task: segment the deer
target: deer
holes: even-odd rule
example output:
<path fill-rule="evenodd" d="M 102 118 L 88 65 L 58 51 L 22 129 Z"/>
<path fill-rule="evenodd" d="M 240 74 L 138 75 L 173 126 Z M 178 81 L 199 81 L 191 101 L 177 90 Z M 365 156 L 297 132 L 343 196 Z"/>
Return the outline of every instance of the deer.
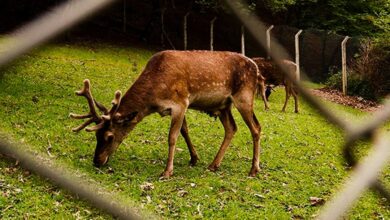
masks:
<path fill-rule="evenodd" d="M 232 52 L 190 51 L 181 51 L 167 50 L 156 53 L 148 62 L 142 72 L 123 96 L 119 90 L 115 92 L 110 111 L 94 99 L 91 92 L 91 85 L 88 79 L 84 80 L 84 88 L 75 93 L 79 96 L 84 96 L 87 100 L 90 111 L 86 114 L 80 115 L 71 113 L 70 117 L 74 119 L 89 119 L 72 130 L 77 132 L 85 128 L 87 132 L 94 132 L 97 140 L 93 161 L 94 165 L 98 167 L 105 165 L 113 153 L 128 135 L 143 118 L 153 113 L 159 113 L 162 117 L 170 115 L 171 120 L 168 138 L 168 157 L 165 169 L 160 176 L 167 179 L 173 175 L 173 165 L 176 143 L 180 132 L 184 138 L 190 154 L 190 165 L 195 165 L 199 158 L 197 153 L 189 137 L 185 114 L 188 109 L 192 109 L 207 113 L 212 116 L 218 117 L 224 128 L 225 135 L 221 145 L 213 161 L 207 168 L 212 171 L 216 171 L 220 166 L 226 150 L 237 130 L 237 126 L 232 114 L 232 105 L 237 109 L 251 133 L 253 144 L 253 152 L 252 165 L 248 176 L 254 177 L 260 170 L 259 162 L 261 126 L 256 117 L 253 110 L 255 97 L 259 79 L 264 91 L 264 79 L 261 75 L 256 64 L 250 59 L 240 54 Z M 102 115 L 98 114 L 95 106 L 101 111 Z M 96 125 L 89 126 L 92 122 Z"/>
<path fill-rule="evenodd" d="M 256 64 L 258 66 L 259 70 L 265 79 L 265 84 L 272 84 L 276 86 L 279 85 L 284 85 L 286 95 L 284 104 L 282 108 L 282 112 L 285 112 L 286 107 L 289 99 L 292 94 L 295 104 L 295 108 L 294 112 L 297 113 L 299 112 L 298 105 L 298 92 L 291 80 L 287 79 L 281 69 L 277 67 L 275 63 L 271 60 L 260 57 L 251 58 Z M 288 70 L 291 74 L 296 75 L 296 64 L 289 60 L 283 59 L 281 61 L 282 65 L 285 65 Z M 268 85 L 265 92 L 270 93 L 270 88 Z M 264 86 L 259 84 L 260 89 L 257 91 L 261 91 Z M 264 98 L 264 94 L 260 94 Z M 269 93 L 266 98 L 268 100 Z"/>

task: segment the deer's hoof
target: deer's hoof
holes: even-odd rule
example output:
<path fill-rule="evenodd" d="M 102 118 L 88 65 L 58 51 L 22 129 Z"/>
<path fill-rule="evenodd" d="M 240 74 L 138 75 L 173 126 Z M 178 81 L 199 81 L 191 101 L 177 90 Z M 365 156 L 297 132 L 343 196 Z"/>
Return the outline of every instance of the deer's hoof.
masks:
<path fill-rule="evenodd" d="M 190 166 L 195 166 L 197 163 L 199 159 L 196 155 L 195 157 L 191 157 L 190 163 L 189 161 Z"/>
<path fill-rule="evenodd" d="M 158 179 L 163 180 L 168 179 L 173 175 L 173 171 L 164 171 L 160 176 L 160 178 Z"/>
<path fill-rule="evenodd" d="M 260 172 L 260 168 L 258 167 L 252 167 L 250 171 L 248 176 L 251 177 L 257 177 L 255 176 L 259 173 L 257 172 Z"/>
<path fill-rule="evenodd" d="M 208 167 L 208 171 L 209 170 L 213 172 L 216 172 L 218 169 L 220 167 L 214 164 L 210 164 Z"/>

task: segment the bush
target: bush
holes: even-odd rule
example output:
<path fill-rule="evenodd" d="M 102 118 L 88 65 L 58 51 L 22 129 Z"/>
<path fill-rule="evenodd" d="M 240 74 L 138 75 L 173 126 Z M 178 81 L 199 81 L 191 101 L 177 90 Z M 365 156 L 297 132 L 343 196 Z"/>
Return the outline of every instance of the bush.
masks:
<path fill-rule="evenodd" d="M 373 40 L 366 40 L 362 41 L 358 56 L 352 61 L 349 68 L 350 72 L 348 78 L 347 89 L 348 95 L 353 95 L 360 96 L 366 99 L 374 100 L 378 100 L 390 94 L 390 74 L 389 70 L 390 62 L 390 40 L 384 37 Z M 340 72 L 331 74 L 325 84 L 330 88 L 342 90 L 342 77 Z"/>
<path fill-rule="evenodd" d="M 369 81 L 372 87 L 375 88 L 374 95 L 377 98 L 383 97 L 390 93 L 390 74 L 389 70 L 390 60 L 390 43 L 389 39 L 385 38 L 379 38 L 374 40 L 365 40 L 361 43 L 361 47 L 359 52 L 359 56 L 352 62 L 351 68 L 354 74 L 362 80 Z"/>
<path fill-rule="evenodd" d="M 371 100 L 377 100 L 377 98 L 375 94 L 375 90 L 373 86 L 370 81 L 363 79 L 355 75 L 351 75 L 348 77 L 347 88 L 347 94 L 350 95 L 363 97 L 363 98 Z M 328 79 L 325 84 L 326 84 L 326 86 L 333 89 L 342 90 L 342 75 L 339 71 L 338 73 L 334 74 L 330 77 Z"/>

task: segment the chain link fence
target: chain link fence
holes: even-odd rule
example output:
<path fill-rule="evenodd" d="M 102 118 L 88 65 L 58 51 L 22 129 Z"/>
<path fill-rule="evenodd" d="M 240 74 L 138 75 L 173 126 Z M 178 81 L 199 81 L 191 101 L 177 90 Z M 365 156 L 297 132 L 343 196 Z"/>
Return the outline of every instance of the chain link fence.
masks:
<path fill-rule="evenodd" d="M 380 173 L 390 160 L 390 143 L 389 136 L 380 131 L 380 127 L 390 119 L 390 100 L 386 101 L 384 108 L 372 115 L 365 124 L 358 125 L 344 120 L 333 113 L 328 109 L 307 90 L 303 86 L 301 82 L 295 80 L 295 76 L 285 75 L 294 82 L 303 98 L 331 123 L 340 128 L 344 132 L 345 142 L 343 149 L 345 160 L 354 168 L 343 188 L 325 206 L 320 212 L 318 219 L 337 219 L 343 217 L 365 190 L 374 190 L 390 202 L 390 192 L 380 179 Z M 71 0 L 23 27 L 4 39 L 0 45 L 0 69 L 25 53 L 63 32 L 81 21 L 88 16 L 114 2 L 113 0 Z M 105 211 L 115 217 L 122 219 L 133 219 L 146 218 L 137 214 L 135 209 L 108 196 L 96 194 L 93 186 L 89 185 L 62 169 L 48 166 L 34 158 L 19 147 L 4 140 L 0 140 L 0 154 L 10 155 L 20 162 L 22 166 L 66 189 L 89 202 L 94 206 Z M 232 11 L 234 15 L 254 38 L 259 45 L 266 49 L 266 42 L 263 36 L 267 27 L 253 15 L 249 14 L 248 10 L 244 10 L 247 6 L 241 1 L 225 1 L 227 5 Z M 355 157 L 353 153 L 358 140 L 368 140 L 372 142 L 372 152 L 359 162 Z M 285 49 L 275 42 L 269 55 L 276 61 L 283 57 L 290 57 Z M 282 69 L 283 66 L 276 62 Z"/>

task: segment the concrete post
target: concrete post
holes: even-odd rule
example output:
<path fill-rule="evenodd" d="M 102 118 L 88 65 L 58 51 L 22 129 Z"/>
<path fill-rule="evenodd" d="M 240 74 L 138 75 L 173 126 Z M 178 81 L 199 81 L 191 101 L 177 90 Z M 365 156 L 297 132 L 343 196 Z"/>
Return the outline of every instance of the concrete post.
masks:
<path fill-rule="evenodd" d="M 347 73 L 346 56 L 346 43 L 349 38 L 347 35 L 341 43 L 341 47 L 342 61 L 342 90 L 344 95 L 348 94 L 347 93 Z"/>
<path fill-rule="evenodd" d="M 295 55 L 296 71 L 296 80 L 299 81 L 300 79 L 300 56 L 299 51 L 300 53 L 299 42 L 299 36 L 302 32 L 302 30 L 299 30 L 295 35 Z"/>
<path fill-rule="evenodd" d="M 267 29 L 266 33 L 267 47 L 267 58 L 270 59 L 271 57 L 270 58 L 271 44 L 270 32 L 274 27 L 274 25 L 272 25 Z"/>

